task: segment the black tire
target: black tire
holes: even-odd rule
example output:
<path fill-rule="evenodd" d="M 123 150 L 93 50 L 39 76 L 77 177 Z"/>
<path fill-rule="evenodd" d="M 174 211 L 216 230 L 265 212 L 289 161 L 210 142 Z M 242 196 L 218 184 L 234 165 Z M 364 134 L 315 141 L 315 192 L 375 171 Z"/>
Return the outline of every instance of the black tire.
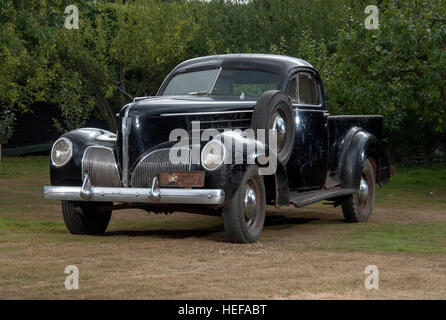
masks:
<path fill-rule="evenodd" d="M 277 160 L 283 164 L 287 163 L 292 153 L 295 135 L 295 115 L 293 107 L 290 102 L 289 97 L 283 92 L 276 90 L 270 90 L 265 92 L 259 97 L 254 110 L 251 122 L 251 128 L 255 130 L 260 129 L 272 129 L 274 121 L 278 115 L 285 121 L 286 131 L 284 141 L 281 145 L 277 144 Z M 269 137 L 268 132 L 265 135 L 267 145 L 269 145 Z"/>
<path fill-rule="evenodd" d="M 225 231 L 228 238 L 231 242 L 238 243 L 252 243 L 258 240 L 263 229 L 265 219 L 266 205 L 265 187 L 262 176 L 259 176 L 257 166 L 249 166 L 237 191 L 223 209 L 222 213 L 224 222 Z M 249 205 L 245 206 L 245 197 L 253 194 L 248 190 L 252 190 L 255 194 L 255 201 L 256 205 L 254 210 L 255 212 L 249 210 Z"/>
<path fill-rule="evenodd" d="M 104 233 L 110 221 L 112 211 L 108 210 L 104 211 L 99 209 L 105 206 L 111 206 L 113 203 L 93 203 L 85 202 L 87 203 L 68 201 L 62 201 L 62 211 L 64 220 L 67 227 L 71 234 L 77 234 L 95 235 Z"/>
<path fill-rule="evenodd" d="M 342 202 L 342 209 L 344 217 L 348 222 L 364 222 L 368 220 L 372 212 L 374 199 L 375 189 L 375 177 L 374 173 L 373 168 L 369 160 L 366 160 L 360 176 L 361 176 L 358 189 L 355 193 Z M 364 191 L 364 189 L 361 185 L 363 179 L 367 184 L 367 192 L 363 192 L 363 195 L 367 194 L 366 198 L 363 196 L 361 196 L 361 190 Z"/>

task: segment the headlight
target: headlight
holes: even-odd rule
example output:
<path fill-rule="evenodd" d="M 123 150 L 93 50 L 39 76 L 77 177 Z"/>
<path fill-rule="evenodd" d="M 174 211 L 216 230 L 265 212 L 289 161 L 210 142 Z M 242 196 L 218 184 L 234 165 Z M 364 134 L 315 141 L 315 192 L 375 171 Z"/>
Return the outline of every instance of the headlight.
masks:
<path fill-rule="evenodd" d="M 218 140 L 212 140 L 206 144 L 202 150 L 201 155 L 201 161 L 202 165 L 205 169 L 210 171 L 215 170 L 221 167 L 225 159 L 226 153 L 226 149 L 223 143 Z"/>
<path fill-rule="evenodd" d="M 53 145 L 51 152 L 51 160 L 53 165 L 57 167 L 59 167 L 63 166 L 71 159 L 73 151 L 72 145 L 71 141 L 66 138 L 59 138 Z"/>

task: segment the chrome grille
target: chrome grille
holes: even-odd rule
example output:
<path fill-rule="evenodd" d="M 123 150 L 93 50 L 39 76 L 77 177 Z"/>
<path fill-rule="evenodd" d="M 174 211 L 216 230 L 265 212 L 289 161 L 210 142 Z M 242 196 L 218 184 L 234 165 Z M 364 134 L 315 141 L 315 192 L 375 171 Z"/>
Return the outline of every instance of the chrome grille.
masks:
<path fill-rule="evenodd" d="M 86 148 L 82 160 L 82 174 L 88 172 L 90 179 L 90 183 L 92 186 L 105 187 L 119 187 L 121 186 L 118 168 L 116 162 L 113 150 L 110 148 L 99 146 L 91 146 Z"/>
<path fill-rule="evenodd" d="M 152 151 L 142 158 L 133 171 L 131 179 L 131 186 L 135 188 L 150 188 L 154 177 L 158 177 L 159 173 L 163 171 L 191 171 L 190 150 L 186 148 L 181 148 L 182 152 L 186 152 L 187 157 L 186 161 L 175 163 L 171 162 L 169 157 L 170 149 L 169 148 Z M 180 148 L 172 149 L 178 152 Z"/>
<path fill-rule="evenodd" d="M 189 132 L 192 133 L 192 122 L 200 122 L 200 130 L 201 132 L 207 129 L 216 129 L 223 132 L 223 129 L 237 129 L 244 130 L 250 128 L 251 122 L 252 112 L 242 112 L 238 113 L 233 113 L 213 115 L 190 116 L 189 127 Z"/>

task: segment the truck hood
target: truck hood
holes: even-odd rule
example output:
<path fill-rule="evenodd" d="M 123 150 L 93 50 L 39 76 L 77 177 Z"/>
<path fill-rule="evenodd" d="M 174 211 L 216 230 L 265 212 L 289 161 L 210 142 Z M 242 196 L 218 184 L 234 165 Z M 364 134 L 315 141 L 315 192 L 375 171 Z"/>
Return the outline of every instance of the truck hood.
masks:
<path fill-rule="evenodd" d="M 153 117 L 188 113 L 219 112 L 241 110 L 251 110 L 255 107 L 256 100 L 252 98 L 242 100 L 238 97 L 186 96 L 154 96 L 129 104 L 121 111 L 120 116 L 123 116 L 127 108 L 131 108 L 128 111 L 128 117 Z"/>
<path fill-rule="evenodd" d="M 129 121 L 128 152 L 129 168 L 133 168 L 144 155 L 154 148 L 160 148 L 168 142 L 171 132 L 176 129 L 183 129 L 190 133 L 192 129 L 191 122 L 200 121 L 200 129 L 213 128 L 244 128 L 250 126 L 252 113 L 256 100 L 251 99 L 241 100 L 237 97 L 233 98 L 221 97 L 216 98 L 208 96 L 156 96 L 140 100 L 126 105 L 120 112 L 121 122 L 127 116 Z M 116 151 L 119 161 L 122 161 L 122 124 L 118 128 Z M 248 111 L 241 113 L 232 111 Z"/>

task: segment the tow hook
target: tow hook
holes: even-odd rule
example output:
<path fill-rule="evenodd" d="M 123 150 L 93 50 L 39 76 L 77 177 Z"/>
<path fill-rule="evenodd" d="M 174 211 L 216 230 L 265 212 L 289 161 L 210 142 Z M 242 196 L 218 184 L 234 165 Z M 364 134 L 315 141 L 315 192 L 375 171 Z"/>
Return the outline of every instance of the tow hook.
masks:
<path fill-rule="evenodd" d="M 149 198 L 153 201 L 155 202 L 160 200 L 161 196 L 161 193 L 158 187 L 157 178 L 158 177 L 154 177 L 152 183 L 151 191 L 149 193 Z"/>
<path fill-rule="evenodd" d="M 91 200 L 92 196 L 90 181 L 88 172 L 85 172 L 83 178 L 83 182 L 80 193 L 80 197 L 84 200 L 89 201 L 87 200 Z"/>

